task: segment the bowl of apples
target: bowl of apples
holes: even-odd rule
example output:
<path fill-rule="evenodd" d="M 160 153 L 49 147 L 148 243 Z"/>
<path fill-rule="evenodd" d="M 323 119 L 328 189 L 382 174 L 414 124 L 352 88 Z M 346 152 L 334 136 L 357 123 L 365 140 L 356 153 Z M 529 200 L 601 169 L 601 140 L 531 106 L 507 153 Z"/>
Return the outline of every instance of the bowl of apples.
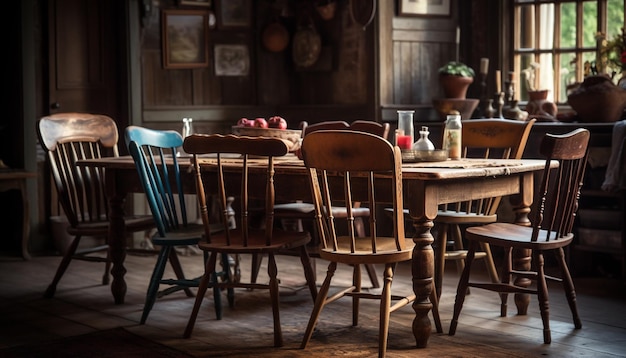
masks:
<path fill-rule="evenodd" d="M 301 144 L 302 130 L 293 130 L 287 129 L 287 123 L 285 119 L 279 116 L 273 116 L 267 119 L 259 117 L 254 119 L 242 118 L 238 120 L 237 125 L 232 127 L 232 133 L 236 135 L 249 136 L 260 136 L 278 138 L 282 139 L 290 143 L 289 148 L 292 153 L 299 149 Z"/>

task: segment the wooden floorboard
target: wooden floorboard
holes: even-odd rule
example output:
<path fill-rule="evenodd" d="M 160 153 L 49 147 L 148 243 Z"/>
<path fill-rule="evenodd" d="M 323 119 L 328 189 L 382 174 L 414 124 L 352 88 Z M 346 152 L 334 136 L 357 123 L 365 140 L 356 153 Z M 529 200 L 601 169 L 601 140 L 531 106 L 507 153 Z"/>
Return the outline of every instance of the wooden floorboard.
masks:
<path fill-rule="evenodd" d="M 40 256 L 28 261 L 9 256 L 0 256 L 0 348 L 47 341 L 117 327 L 124 327 L 137 334 L 197 356 L 212 356 L 207 352 L 220 352 L 224 355 L 232 349 L 230 356 L 250 356 L 250 349 L 262 356 L 324 356 L 298 349 L 312 306 L 312 300 L 307 290 L 297 288 L 303 281 L 298 258 L 281 256 L 278 261 L 282 287 L 281 314 L 285 345 L 282 349 L 272 348 L 271 308 L 266 291 L 236 291 L 236 308 L 229 309 L 224 298 L 224 319 L 216 321 L 211 294 L 203 304 L 191 339 L 181 338 L 194 301 L 180 292 L 157 301 L 145 325 L 139 325 L 147 284 L 156 257 L 128 255 L 126 261 L 128 290 L 125 304 L 114 305 L 109 286 L 99 285 L 104 268 L 103 264 L 74 261 L 61 281 L 54 299 L 44 299 L 42 295 L 50 281 L 60 260 L 59 256 Z M 467 297 L 455 336 L 447 336 L 453 306 L 457 275 L 454 265 L 448 265 L 440 307 L 445 334 L 432 333 L 429 348 L 414 349 L 411 331 L 413 312 L 410 305 L 392 314 L 388 356 L 466 356 L 462 348 L 449 351 L 446 343 L 471 342 L 516 356 L 585 357 L 626 357 L 626 289 L 622 280 L 596 277 L 576 278 L 579 312 L 584 324 L 582 330 L 575 330 L 565 298 L 558 284 L 550 283 L 550 305 L 552 345 L 543 344 L 542 328 L 536 298 L 532 296 L 528 316 L 518 316 L 512 299 L 509 300 L 509 316 L 499 318 L 499 299 L 496 294 L 476 289 Z M 311 342 L 311 352 L 317 352 L 316 347 L 341 343 L 343 351 L 334 353 L 348 356 L 352 352 L 375 352 L 377 332 L 377 304 L 370 301 L 361 304 L 363 316 L 359 327 L 350 328 L 350 299 L 338 301 L 333 308 L 323 312 Z M 399 265 L 393 284 L 394 290 L 410 290 L 410 265 Z M 188 275 L 200 275 L 203 269 L 201 255 L 181 257 Z M 338 282 L 350 282 L 349 267 L 339 267 Z M 317 262 L 318 285 L 322 281 L 327 265 L 322 261 Z M 244 257 L 243 274 L 247 275 L 250 262 Z"/>

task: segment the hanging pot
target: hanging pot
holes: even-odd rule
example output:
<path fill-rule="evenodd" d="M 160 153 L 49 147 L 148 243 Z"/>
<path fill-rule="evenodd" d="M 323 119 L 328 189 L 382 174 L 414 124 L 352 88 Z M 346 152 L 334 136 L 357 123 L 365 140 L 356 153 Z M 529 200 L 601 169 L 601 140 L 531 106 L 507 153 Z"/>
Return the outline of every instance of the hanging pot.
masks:
<path fill-rule="evenodd" d="M 319 35 L 311 22 L 309 25 L 301 28 L 294 34 L 293 41 L 293 49 L 292 56 L 295 64 L 300 67 L 309 67 L 316 63 L 319 57 L 321 50 L 321 40 Z"/>

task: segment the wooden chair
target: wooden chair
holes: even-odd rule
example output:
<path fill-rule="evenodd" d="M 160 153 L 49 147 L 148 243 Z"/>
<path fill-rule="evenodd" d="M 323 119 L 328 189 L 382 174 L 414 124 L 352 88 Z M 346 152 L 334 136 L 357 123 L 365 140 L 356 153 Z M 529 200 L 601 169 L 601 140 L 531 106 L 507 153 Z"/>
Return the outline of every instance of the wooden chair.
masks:
<path fill-rule="evenodd" d="M 268 255 L 268 266 L 269 284 L 239 281 L 213 282 L 214 286 L 219 288 L 236 287 L 260 289 L 269 289 L 272 305 L 274 328 L 274 346 L 279 347 L 283 345 L 279 311 L 278 271 L 275 257 L 281 250 L 299 248 L 302 265 L 311 295 L 314 301 L 317 294 L 314 275 L 307 250 L 310 237 L 309 233 L 288 231 L 273 228 L 275 195 L 274 178 L 274 158 L 286 155 L 289 149 L 284 141 L 275 138 L 257 137 L 243 137 L 217 134 L 209 135 L 196 134 L 185 138 L 183 147 L 186 153 L 192 154 L 196 178 L 196 191 L 205 229 L 206 242 L 199 242 L 199 248 L 210 254 L 197 294 L 196 299 L 184 336 L 190 338 L 201 303 L 214 273 L 218 255 L 227 254 L 235 255 L 239 254 Z M 238 228 L 232 229 L 225 224 L 222 231 L 217 233 L 211 232 L 205 192 L 217 192 L 216 199 L 220 204 L 220 208 L 224 214 L 229 190 L 237 192 L 229 194 L 240 198 L 240 222 Z M 250 197 L 256 194 L 264 197 L 265 211 L 265 224 L 261 229 L 250 226 L 249 204 Z M 223 158 L 233 154 L 242 155 L 241 185 L 232 185 L 230 180 L 225 180 L 225 173 L 228 169 L 228 160 Z M 209 181 L 203 174 L 198 155 L 213 154 L 217 155 L 218 173 L 216 183 Z M 214 190 L 205 190 L 211 185 L 215 185 Z"/>
<path fill-rule="evenodd" d="M 441 297 L 442 283 L 446 261 L 456 261 L 458 273 L 462 272 L 467 252 L 464 248 L 462 231 L 461 226 L 488 224 L 498 221 L 497 212 L 502 197 L 493 198 L 446 204 L 441 206 L 434 221 L 437 234 L 435 249 L 435 285 L 437 296 Z M 505 159 L 520 159 L 523 154 L 531 129 L 536 120 L 522 121 L 502 119 L 476 119 L 463 122 L 462 133 L 462 156 L 466 158 Z M 497 271 L 488 243 L 481 243 L 481 251 L 475 253 L 475 259 L 483 259 L 492 282 L 499 282 Z M 452 246 L 453 250 L 447 250 L 447 246 Z"/>
<path fill-rule="evenodd" d="M 575 289 L 565 259 L 564 250 L 572 241 L 574 236 L 572 230 L 586 164 L 588 143 L 590 135 L 587 129 L 579 129 L 563 135 L 545 135 L 540 146 L 540 153 L 546 157 L 546 163 L 537 197 L 533 205 L 532 226 L 528 227 L 507 223 L 497 223 L 467 228 L 466 235 L 469 245 L 465 267 L 459 282 L 449 334 L 454 336 L 468 286 L 485 289 L 501 293 L 501 316 L 506 316 L 508 293 L 537 294 L 543 323 L 544 343 L 551 343 L 547 280 L 561 281 L 572 313 L 575 328 L 581 328 L 582 324 L 577 311 Z M 491 283 L 469 282 L 470 272 L 477 248 L 482 241 L 505 249 L 505 260 L 500 283 Z M 531 266 L 529 271 L 513 270 L 512 265 L 512 250 L 526 250 L 531 252 Z M 561 272 L 561 278 L 546 275 L 544 271 L 544 252 L 553 252 Z M 519 279 L 527 279 L 535 282 L 535 288 L 525 285 L 521 287 L 512 282 L 512 274 Z M 558 161 L 559 167 L 555 169 L 550 169 L 550 161 Z"/>
<path fill-rule="evenodd" d="M 49 298 L 53 297 L 58 283 L 73 259 L 106 263 L 102 284 L 109 284 L 110 259 L 108 254 L 108 245 L 77 251 L 82 236 L 107 237 L 109 225 L 108 212 L 108 200 L 105 194 L 105 173 L 103 169 L 77 167 L 76 162 L 82 159 L 89 159 L 110 156 L 118 156 L 118 130 L 114 121 L 109 116 L 84 113 L 59 113 L 41 118 L 37 124 L 37 132 L 40 144 L 46 153 L 61 207 L 69 222 L 68 233 L 74 237 L 61 262 L 51 283 L 43 296 Z M 131 233 L 151 230 L 155 225 L 151 215 L 144 216 L 129 216 L 125 218 L 127 232 Z M 105 257 L 92 254 L 107 250 Z"/>
<path fill-rule="evenodd" d="M 303 136 L 321 130 L 349 130 L 360 131 L 377 135 L 387 140 L 389 132 L 389 124 L 363 120 L 358 120 L 350 123 L 343 121 L 331 121 L 321 122 L 310 125 L 306 122 L 302 122 L 301 125 Z M 277 219 L 286 220 L 296 220 L 299 231 L 303 231 L 302 220 L 314 221 L 315 211 L 312 203 L 295 202 L 293 203 L 284 203 L 275 205 L 275 215 Z M 356 201 L 352 212 L 355 218 L 355 229 L 358 237 L 366 237 L 364 220 L 370 216 L 370 209 L 359 206 L 361 204 Z M 373 287 L 378 289 L 380 285 L 376 271 L 375 266 L 368 263 L 365 267 Z M 313 233 L 313 239 L 309 247 L 309 254 L 315 258 L 319 258 L 318 248 L 320 240 L 317 234 Z M 338 206 L 333 206 L 334 218 L 346 219 L 346 212 L 345 208 Z"/>
<path fill-rule="evenodd" d="M 301 346 L 306 348 L 323 308 L 328 304 L 347 295 L 353 299 L 352 326 L 358 326 L 359 304 L 360 299 L 380 299 L 379 346 L 379 357 L 385 356 L 390 313 L 413 302 L 415 298 L 413 292 L 403 296 L 391 295 L 391 286 L 395 268 L 398 263 L 411 260 L 414 243 L 411 238 L 405 238 L 404 226 L 401 157 L 400 150 L 381 137 L 363 132 L 341 130 L 337 131 L 318 131 L 303 137 L 302 152 L 305 164 L 310 171 L 310 178 L 316 215 L 316 224 L 321 240 L 319 255 L 322 259 L 330 261 L 325 279 L 319 291 Z M 393 202 L 393 234 L 389 236 L 379 236 L 379 229 L 376 224 L 377 191 L 389 191 L 395 194 Z M 368 264 L 384 264 L 382 292 L 362 291 L 360 266 Z M 369 235 L 361 238 L 356 234 L 354 210 L 354 204 L 357 200 L 366 203 L 371 214 L 369 222 Z M 329 295 L 331 285 L 338 263 L 353 265 L 353 284 Z M 346 220 L 337 221 L 333 210 L 325 210 L 337 202 L 343 203 Z M 442 332 L 435 291 L 431 296 L 437 331 Z M 378 180 L 382 177 L 391 182 L 387 187 Z M 366 192 L 356 192 L 358 187 L 367 188 Z M 343 231 L 340 223 L 345 223 L 347 227 Z M 342 178 L 330 177 L 329 172 Z M 347 235 L 339 234 L 345 231 Z"/>
<path fill-rule="evenodd" d="M 150 280 L 140 324 L 144 324 L 157 298 L 183 289 L 188 297 L 195 297 L 188 287 L 198 287 L 200 278 L 186 278 L 175 249 L 178 246 L 197 245 L 204 234 L 203 224 L 189 223 L 187 216 L 187 209 L 176 151 L 183 145 L 183 137 L 177 131 L 161 131 L 135 126 L 128 126 L 125 131 L 125 137 L 129 152 L 135 163 L 147 201 L 156 224 L 157 232 L 151 237 L 152 245 L 160 247 L 156 263 Z M 228 257 L 221 257 L 222 269 L 213 279 L 231 280 L 231 275 Z M 221 291 L 214 288 L 214 300 L 217 319 L 222 318 Z M 177 279 L 162 279 L 168 260 L 169 261 Z M 229 289 L 227 295 L 230 306 L 234 305 L 234 289 Z M 167 157 L 172 157 L 173 167 L 162 165 Z M 160 285 L 169 285 L 166 289 L 159 291 Z"/>

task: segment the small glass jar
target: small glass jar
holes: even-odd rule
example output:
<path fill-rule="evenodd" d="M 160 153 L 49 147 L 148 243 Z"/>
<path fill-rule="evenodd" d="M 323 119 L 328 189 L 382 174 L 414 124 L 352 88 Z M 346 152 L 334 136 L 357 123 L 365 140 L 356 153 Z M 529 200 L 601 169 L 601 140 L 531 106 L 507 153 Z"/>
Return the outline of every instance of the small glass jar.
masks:
<path fill-rule="evenodd" d="M 396 145 L 401 149 L 405 150 L 409 150 L 412 148 L 414 141 L 414 133 L 413 120 L 414 110 L 397 110 L 398 118 L 398 128 L 396 132 Z"/>
<path fill-rule="evenodd" d="M 443 143 L 443 149 L 448 150 L 448 157 L 451 159 L 461 159 L 462 137 L 462 128 L 461 117 L 458 111 L 453 111 L 448 115 L 445 123 Z"/>

